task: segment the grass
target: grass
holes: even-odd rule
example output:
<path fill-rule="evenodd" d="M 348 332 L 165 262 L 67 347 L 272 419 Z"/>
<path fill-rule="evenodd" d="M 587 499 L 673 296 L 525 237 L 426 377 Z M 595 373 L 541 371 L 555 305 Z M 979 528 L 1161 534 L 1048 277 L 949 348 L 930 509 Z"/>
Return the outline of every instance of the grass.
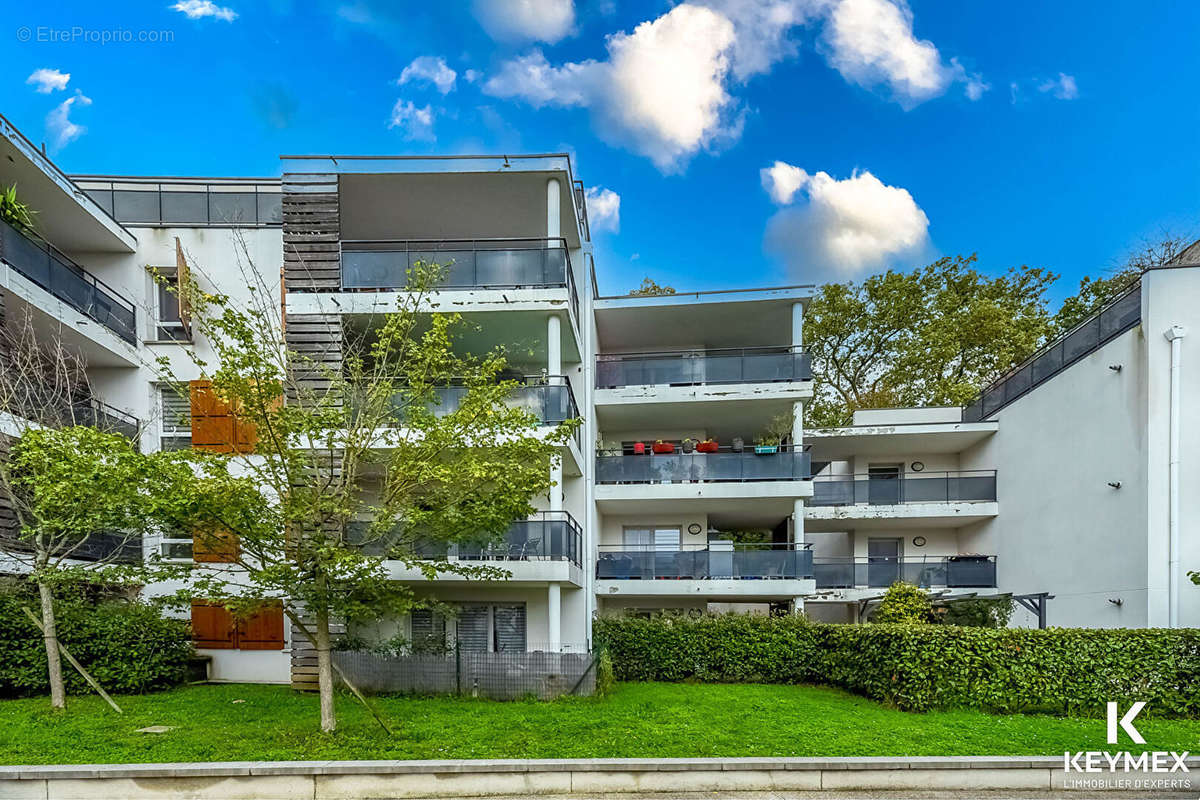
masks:
<path fill-rule="evenodd" d="M 117 716 L 97 697 L 71 697 L 65 713 L 51 713 L 46 697 L 0 701 L 0 764 L 270 760 L 615 757 L 977 755 L 1056 755 L 1068 750 L 1106 749 L 1104 720 L 1032 715 L 995 716 L 971 711 L 905 713 L 831 688 L 773 685 L 696 685 L 644 683 L 619 685 L 608 698 L 567 698 L 552 702 L 500 702 L 462 698 L 387 697 L 373 700 L 398 731 L 390 738 L 349 695 L 338 695 L 339 730 L 328 737 L 317 732 L 317 697 L 286 688 L 256 685 L 204 685 L 158 694 L 118 698 L 125 714 Z M 1147 740 L 1146 750 L 1193 750 L 1200 739 L 1199 720 L 1138 719 L 1137 726 Z M 174 726 L 167 734 L 139 734 L 134 730 L 151 725 Z"/>

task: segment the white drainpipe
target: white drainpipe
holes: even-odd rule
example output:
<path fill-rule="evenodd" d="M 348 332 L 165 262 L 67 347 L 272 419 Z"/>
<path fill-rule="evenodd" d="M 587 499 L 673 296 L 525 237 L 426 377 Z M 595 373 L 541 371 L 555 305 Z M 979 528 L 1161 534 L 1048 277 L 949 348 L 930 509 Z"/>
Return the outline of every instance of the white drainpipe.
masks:
<path fill-rule="evenodd" d="M 1179 475 L 1180 463 L 1181 347 L 1186 328 L 1180 325 L 1174 325 L 1163 333 L 1171 345 L 1170 368 L 1169 455 L 1169 537 L 1168 592 L 1168 628 L 1179 628 L 1180 566 L 1180 486 Z"/>

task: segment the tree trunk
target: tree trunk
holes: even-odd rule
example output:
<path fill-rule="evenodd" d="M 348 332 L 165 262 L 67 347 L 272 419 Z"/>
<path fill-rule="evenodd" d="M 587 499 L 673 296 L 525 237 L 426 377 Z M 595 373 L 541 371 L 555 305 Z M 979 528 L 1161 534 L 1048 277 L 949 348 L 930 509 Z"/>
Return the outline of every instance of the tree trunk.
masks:
<path fill-rule="evenodd" d="M 331 653 L 329 612 L 327 607 L 322 607 L 316 610 L 315 634 L 318 663 L 318 681 L 320 702 L 321 730 L 328 733 L 336 730 L 336 721 L 333 692 L 333 675 Z"/>
<path fill-rule="evenodd" d="M 50 587 L 44 583 L 38 583 L 41 606 L 41 615 L 43 627 L 43 636 L 48 662 L 48 673 L 52 708 L 65 709 L 65 693 L 61 665 L 52 595 Z"/>

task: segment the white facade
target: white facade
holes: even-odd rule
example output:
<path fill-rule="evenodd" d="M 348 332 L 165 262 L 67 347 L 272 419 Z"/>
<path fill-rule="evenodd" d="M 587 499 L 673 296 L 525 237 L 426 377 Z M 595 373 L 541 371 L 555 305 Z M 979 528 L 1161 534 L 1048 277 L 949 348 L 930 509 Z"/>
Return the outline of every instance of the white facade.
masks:
<path fill-rule="evenodd" d="M 891 409 L 858 412 L 848 428 L 803 430 L 803 409 L 813 390 L 802 346 L 807 287 L 643 297 L 597 297 L 583 194 L 566 157 L 455 160 L 319 158 L 284 160 L 285 179 L 66 178 L 1 118 L 8 160 L 0 160 L 0 183 L 17 182 L 51 242 L 132 308 L 135 327 L 115 327 L 28 277 L 10 247 L 0 262 L 0 285 L 8 315 L 26 308 L 86 354 L 97 399 L 139 421 L 142 448 L 186 440 L 187 432 L 163 415 L 152 361 L 166 355 L 182 378 L 200 377 L 185 349 L 207 344 L 163 340 L 158 295 L 147 268 L 173 268 L 178 245 L 198 268 L 202 286 L 244 298 L 250 265 L 278 292 L 288 235 L 280 210 L 290 176 L 317 174 L 339 188 L 340 276 L 321 286 L 285 281 L 280 297 L 289 318 L 333 314 L 352 324 L 395 300 L 360 253 L 394 248 L 503 252 L 514 277 L 500 281 L 475 276 L 437 293 L 428 310 L 454 310 L 479 327 L 462 345 L 477 352 L 506 345 L 516 368 L 565 386 L 584 424 L 577 440 L 563 448 L 552 492 L 535 503 L 546 519 L 579 534 L 579 550 L 510 554 L 508 581 L 480 582 L 447 576 L 432 582 L 397 564 L 392 575 L 443 601 L 520 613 L 528 650 L 587 649 L 595 615 L 660 610 L 804 610 L 818 620 L 849 622 L 895 578 L 914 580 L 945 596 L 1050 593 L 1046 614 L 1052 626 L 1167 626 L 1172 569 L 1180 580 L 1177 624 L 1200 625 L 1200 595 L 1184 574 L 1200 566 L 1193 456 L 1200 456 L 1200 432 L 1188 413 L 1200 399 L 1200 363 L 1189 360 L 1191 338 L 1181 338 L 1176 493 L 1171 492 L 1171 344 L 1163 333 L 1196 328 L 1200 269 L 1154 270 L 1142 278 L 1140 321 L 997 410 L 964 418 L 962 409 Z M 212 650 L 216 679 L 289 681 L 290 631 L 281 651 Z M 521 277 L 538 247 L 549 252 L 541 279 Z M 412 633 L 410 620 L 383 620 L 376 634 Z M 1178 566 L 1171 566 L 1171 519 L 1178 530 Z M 661 441 L 674 452 L 645 454 Z M 1018 609 L 1014 624 L 1037 623 Z"/>

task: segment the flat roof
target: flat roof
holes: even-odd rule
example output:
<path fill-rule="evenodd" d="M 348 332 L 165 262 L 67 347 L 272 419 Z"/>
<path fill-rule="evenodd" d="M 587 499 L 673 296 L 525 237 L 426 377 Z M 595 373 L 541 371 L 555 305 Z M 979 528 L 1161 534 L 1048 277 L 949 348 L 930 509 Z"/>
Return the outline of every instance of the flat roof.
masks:
<path fill-rule="evenodd" d="M 679 292 L 663 295 L 630 295 L 598 296 L 595 301 L 595 309 L 621 309 L 645 307 L 664 307 L 710 303 L 751 302 L 788 300 L 802 302 L 806 307 L 817 286 L 811 284 L 774 287 L 714 290 L 691 292 Z"/>

